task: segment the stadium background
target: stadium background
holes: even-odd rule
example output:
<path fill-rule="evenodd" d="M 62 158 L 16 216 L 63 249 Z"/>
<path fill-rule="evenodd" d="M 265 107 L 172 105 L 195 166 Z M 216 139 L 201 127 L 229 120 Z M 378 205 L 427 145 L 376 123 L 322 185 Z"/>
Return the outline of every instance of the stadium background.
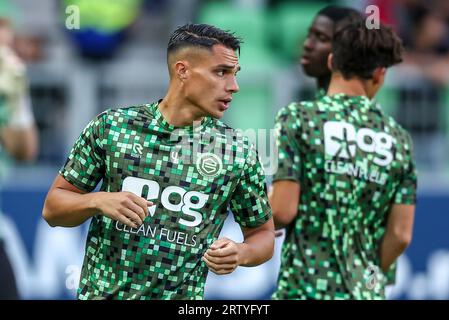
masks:
<path fill-rule="evenodd" d="M 190 21 L 210 23 L 233 31 L 245 38 L 240 60 L 242 69 L 238 77 L 240 89 L 223 121 L 236 128 L 271 129 L 276 110 L 293 100 L 313 97 L 314 82 L 304 77 L 296 61 L 309 25 L 316 12 L 325 5 L 333 3 L 351 6 L 365 11 L 366 5 L 378 4 L 383 19 L 416 30 L 413 25 L 407 25 L 399 4 L 408 1 L 285 1 L 251 0 L 243 1 L 145 0 L 0 0 L 0 16 L 8 16 L 14 21 L 18 34 L 17 49 L 27 63 L 33 109 L 39 130 L 40 142 L 38 159 L 32 164 L 12 164 L 2 184 L 3 233 L 16 275 L 21 296 L 25 299 L 73 299 L 83 255 L 87 225 L 74 229 L 50 228 L 40 217 L 46 192 L 75 139 L 91 118 L 106 108 L 148 102 L 163 97 L 168 81 L 165 60 L 166 45 L 170 33 L 177 26 Z M 388 112 L 411 131 L 415 145 L 415 152 L 419 174 L 418 201 L 413 242 L 404 255 L 400 258 L 396 285 L 388 289 L 390 299 L 449 299 L 449 73 L 442 67 L 436 77 L 442 81 L 430 80 L 419 65 L 392 69 L 378 98 Z M 274 288 L 279 265 L 281 239 L 276 241 L 276 255 L 267 263 L 255 268 L 240 268 L 231 275 L 219 277 L 210 273 L 206 285 L 206 299 L 267 299 Z M 243 238 L 231 216 L 226 223 L 222 234 L 237 240 Z M 66 25 L 72 23 L 70 5 L 77 5 L 80 10 L 80 29 L 69 30 Z M 442 47 L 448 44 L 448 30 L 442 38 Z M 444 62 L 446 52 L 441 50 L 436 53 Z M 449 31 L 448 19 L 443 23 Z"/>

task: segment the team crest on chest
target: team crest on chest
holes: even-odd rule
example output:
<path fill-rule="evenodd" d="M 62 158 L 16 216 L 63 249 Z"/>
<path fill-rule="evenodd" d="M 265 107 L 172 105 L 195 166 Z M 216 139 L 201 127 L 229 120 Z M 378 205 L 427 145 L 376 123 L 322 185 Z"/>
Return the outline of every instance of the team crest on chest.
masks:
<path fill-rule="evenodd" d="M 196 163 L 196 168 L 199 173 L 204 177 L 209 178 L 213 178 L 219 175 L 221 172 L 223 168 L 223 164 L 221 159 L 216 155 L 212 153 L 202 153 L 204 154 L 199 154 Z"/>

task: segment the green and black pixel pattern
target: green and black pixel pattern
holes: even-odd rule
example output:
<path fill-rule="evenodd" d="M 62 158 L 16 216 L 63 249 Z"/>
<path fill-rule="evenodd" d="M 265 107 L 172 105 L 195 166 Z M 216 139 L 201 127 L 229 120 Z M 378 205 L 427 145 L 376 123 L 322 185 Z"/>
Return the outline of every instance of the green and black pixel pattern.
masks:
<path fill-rule="evenodd" d="M 90 224 L 78 295 L 78 299 L 202 299 L 207 272 L 207 267 L 201 259 L 204 253 L 217 238 L 228 213 L 227 208 L 229 204 L 238 223 L 244 227 L 256 227 L 266 222 L 271 216 L 266 194 L 265 177 L 254 147 L 243 137 L 216 119 L 206 118 L 197 126 L 176 128 L 165 121 L 158 108 L 158 103 L 106 111 L 89 123 L 75 144 L 66 163 L 60 173 L 67 181 L 82 190 L 91 192 L 102 179 L 101 190 L 111 192 L 133 189 L 138 194 L 154 202 L 156 207 L 138 229 L 130 228 L 101 214 L 94 216 Z M 200 158 L 211 152 L 211 146 L 220 151 L 221 164 L 213 157 Z M 180 147 L 179 138 L 188 143 Z"/>
<path fill-rule="evenodd" d="M 273 299 L 384 299 L 384 289 L 387 279 L 380 269 L 379 246 L 386 227 L 387 217 L 392 204 L 414 204 L 416 200 L 416 187 L 417 179 L 412 154 L 412 142 L 409 134 L 390 117 L 384 114 L 376 104 L 364 96 L 352 97 L 342 94 L 325 96 L 314 102 L 293 103 L 279 111 L 276 121 L 277 144 L 279 148 L 279 169 L 273 180 L 291 180 L 300 182 L 301 190 L 297 217 L 287 230 L 286 237 L 282 250 L 282 259 L 277 291 L 273 294 Z"/>
<path fill-rule="evenodd" d="M 390 269 L 385 274 L 385 275 L 387 282 L 388 285 L 394 285 L 396 280 L 397 262 L 394 262 L 390 267 Z M 315 100 L 319 100 L 323 98 L 327 94 L 325 90 L 323 88 L 319 88 L 316 93 L 315 96 Z"/>

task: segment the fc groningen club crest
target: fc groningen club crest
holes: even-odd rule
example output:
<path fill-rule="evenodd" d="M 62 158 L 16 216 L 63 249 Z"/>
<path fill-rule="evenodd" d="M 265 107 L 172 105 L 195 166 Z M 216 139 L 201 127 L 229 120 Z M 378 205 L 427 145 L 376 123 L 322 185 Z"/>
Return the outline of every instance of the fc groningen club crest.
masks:
<path fill-rule="evenodd" d="M 196 164 L 197 171 L 204 177 L 212 178 L 217 176 L 221 173 L 223 165 L 221 159 L 216 155 L 212 153 L 202 153 L 204 154 L 199 154 L 198 157 Z"/>

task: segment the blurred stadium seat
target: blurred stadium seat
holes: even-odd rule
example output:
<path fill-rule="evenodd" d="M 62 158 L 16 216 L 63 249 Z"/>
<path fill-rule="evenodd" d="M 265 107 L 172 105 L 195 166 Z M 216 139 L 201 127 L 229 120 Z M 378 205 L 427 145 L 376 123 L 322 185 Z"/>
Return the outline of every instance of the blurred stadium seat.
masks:
<path fill-rule="evenodd" d="M 278 49 L 277 53 L 281 55 L 285 59 L 291 62 L 297 60 L 302 50 L 302 46 L 307 35 L 309 27 L 317 12 L 328 4 L 328 3 L 318 1 L 308 3 L 302 2 L 287 2 L 279 4 L 272 14 L 270 22 L 271 38 L 272 38 L 271 43 Z"/>
<path fill-rule="evenodd" d="M 268 14 L 264 7 L 257 7 L 257 8 L 242 6 L 238 6 L 230 2 L 224 2 L 214 2 L 206 4 L 201 8 L 197 21 L 199 23 L 206 23 L 215 25 L 223 29 L 232 31 L 243 39 L 240 61 L 242 65 L 250 67 L 256 65 L 260 68 L 269 68 L 277 62 L 269 47 L 268 31 L 269 25 L 267 22 L 268 18 Z"/>
<path fill-rule="evenodd" d="M 263 129 L 269 129 L 271 124 L 268 117 L 265 115 L 270 114 L 271 109 L 269 109 L 272 98 L 271 91 L 264 87 L 256 85 L 254 86 L 246 85 L 244 90 L 234 96 L 232 108 L 233 112 L 228 114 L 227 119 L 234 127 L 242 129 L 254 128 Z"/>
<path fill-rule="evenodd" d="M 382 108 L 388 115 L 393 116 L 395 115 L 397 108 L 399 96 L 398 98 L 398 90 L 393 87 L 389 86 L 384 86 L 375 97 L 376 101 L 380 104 Z"/>
<path fill-rule="evenodd" d="M 269 47 L 269 14 L 265 7 L 240 6 L 228 1 L 207 3 L 201 8 L 196 22 L 212 24 L 224 29 L 233 31 L 243 39 L 239 62 L 243 69 L 238 76 L 240 91 L 234 97 L 231 108 L 234 112 L 229 112 L 223 117 L 225 122 L 233 127 L 241 129 L 253 128 L 258 129 L 268 129 L 271 125 L 271 118 L 266 116 L 272 113 L 271 109 L 274 103 L 272 95 L 272 77 L 278 65 L 278 61 Z"/>

